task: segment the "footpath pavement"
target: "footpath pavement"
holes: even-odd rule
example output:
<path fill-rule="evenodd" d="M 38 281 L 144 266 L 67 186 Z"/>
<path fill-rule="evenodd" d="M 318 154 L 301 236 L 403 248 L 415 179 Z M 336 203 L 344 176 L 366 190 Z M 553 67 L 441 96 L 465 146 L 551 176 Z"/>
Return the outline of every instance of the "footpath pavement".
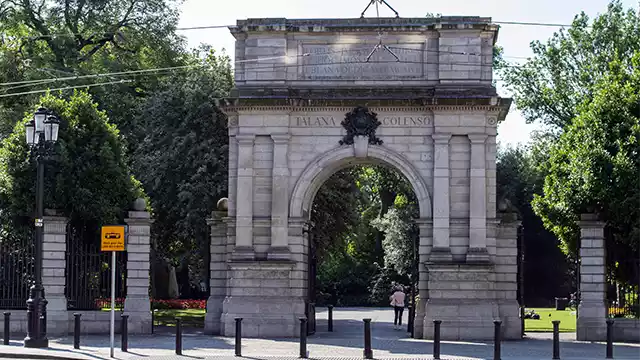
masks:
<path fill-rule="evenodd" d="M 307 349 L 311 359 L 363 359 L 363 321 L 353 319 L 372 318 L 372 343 L 374 359 L 432 359 L 433 342 L 426 340 L 411 339 L 405 331 L 393 330 L 392 314 L 389 310 L 365 309 L 337 309 L 334 313 L 334 333 L 327 332 L 326 311 L 319 311 L 317 333 L 309 337 Z M 215 360 L 238 359 L 234 354 L 234 338 L 208 336 L 194 330 L 183 334 L 183 356 L 175 356 L 175 339 L 172 329 L 164 329 L 153 335 L 129 336 L 128 353 L 120 352 L 119 335 L 116 339 L 115 358 L 123 360 L 208 359 Z M 0 357 L 19 359 L 61 359 L 84 360 L 109 359 L 109 336 L 93 336 L 84 335 L 81 339 L 81 350 L 73 350 L 73 336 L 50 340 L 50 350 L 23 349 L 21 341 L 17 339 L 8 346 L 0 346 Z M 249 359 L 298 359 L 299 343 L 297 339 L 242 339 L 242 356 Z M 525 339 L 518 341 L 506 341 L 502 343 L 502 360 L 539 360 L 552 358 L 552 342 L 548 334 L 532 334 Z M 446 342 L 441 343 L 441 360 L 476 360 L 493 359 L 493 342 Z M 561 360 L 599 360 L 605 358 L 605 343 L 575 342 L 575 334 L 561 334 Z M 614 344 L 614 359 L 640 360 L 640 344 Z"/>

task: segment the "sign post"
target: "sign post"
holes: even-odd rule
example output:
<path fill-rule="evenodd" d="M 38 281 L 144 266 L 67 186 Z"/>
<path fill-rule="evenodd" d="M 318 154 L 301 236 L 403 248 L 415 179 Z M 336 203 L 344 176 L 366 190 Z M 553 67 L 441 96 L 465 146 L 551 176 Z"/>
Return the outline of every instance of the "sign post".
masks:
<path fill-rule="evenodd" d="M 112 225 L 110 226 L 103 226 L 101 230 L 101 251 L 108 251 L 112 252 L 111 271 L 111 302 L 110 325 L 110 357 L 114 358 L 115 326 L 115 308 L 116 264 L 116 252 L 125 251 L 125 225 Z"/>

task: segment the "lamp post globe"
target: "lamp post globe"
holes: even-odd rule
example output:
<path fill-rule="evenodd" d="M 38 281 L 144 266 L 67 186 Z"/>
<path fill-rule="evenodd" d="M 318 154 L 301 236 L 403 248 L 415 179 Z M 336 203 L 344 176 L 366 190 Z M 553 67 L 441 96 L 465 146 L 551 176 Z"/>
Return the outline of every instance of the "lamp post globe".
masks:
<path fill-rule="evenodd" d="M 53 152 L 53 146 L 58 139 L 59 119 L 52 112 L 44 108 L 39 108 L 34 114 L 34 118 L 25 125 L 26 142 L 37 162 L 35 232 L 35 257 L 34 276 L 35 280 L 29 291 L 29 298 L 27 302 L 27 334 L 24 340 L 24 346 L 30 348 L 48 348 L 48 342 L 46 331 L 46 310 L 47 302 L 42 281 L 43 244 L 44 230 L 43 216 L 44 202 L 44 165 Z"/>

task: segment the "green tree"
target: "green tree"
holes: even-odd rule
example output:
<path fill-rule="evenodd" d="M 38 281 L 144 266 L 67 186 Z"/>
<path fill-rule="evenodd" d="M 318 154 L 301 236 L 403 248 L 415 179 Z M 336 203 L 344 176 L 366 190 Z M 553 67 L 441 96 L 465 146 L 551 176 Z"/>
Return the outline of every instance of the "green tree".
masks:
<path fill-rule="evenodd" d="M 578 108 L 583 102 L 591 99 L 594 95 L 594 87 L 602 77 L 606 77 L 610 70 L 609 63 L 616 58 L 626 66 L 631 66 L 630 60 L 632 54 L 640 49 L 640 19 L 635 9 L 625 9 L 619 0 L 614 0 L 609 4 L 606 12 L 598 16 L 590 23 L 588 16 L 584 13 L 577 15 L 568 30 L 562 29 L 544 44 L 539 41 L 532 42 L 531 46 L 534 56 L 521 65 L 511 65 L 501 60 L 497 66 L 499 74 L 514 97 L 517 108 L 521 110 L 527 122 L 541 121 L 554 132 L 560 131 L 571 123 L 578 114 Z"/>
<path fill-rule="evenodd" d="M 191 288 L 205 288 L 208 281 L 209 226 L 205 223 L 220 198 L 227 196 L 228 162 L 228 143 L 227 118 L 215 104 L 216 98 L 227 96 L 233 84 L 230 58 L 224 54 L 218 55 L 211 49 L 204 47 L 194 52 L 189 62 L 194 68 L 184 73 L 171 76 L 163 80 L 140 108 L 138 123 L 147 131 L 136 152 L 134 163 L 137 175 L 142 182 L 151 202 L 155 221 L 153 226 L 154 244 L 159 256 L 174 259 L 186 278 L 180 279 L 181 293 L 187 296 Z"/>
<path fill-rule="evenodd" d="M 132 203 L 136 198 L 144 196 L 139 183 L 131 174 L 127 165 L 126 155 L 118 130 L 110 122 L 104 111 L 100 111 L 87 93 L 77 91 L 67 99 L 49 94 L 41 98 L 39 105 L 52 110 L 58 114 L 61 119 L 61 123 L 55 161 L 46 165 L 45 172 L 45 208 L 60 209 L 75 227 L 90 226 L 94 231 L 98 224 L 121 223 Z M 35 159 L 30 157 L 25 138 L 25 123 L 33 118 L 31 113 L 16 125 L 12 134 L 1 142 L 0 149 L 0 227 L 15 225 L 14 219 L 31 218 L 35 207 Z"/>
<path fill-rule="evenodd" d="M 0 82 L 24 81 L 60 77 L 69 77 L 184 65 L 184 39 L 176 35 L 175 30 L 178 20 L 177 7 L 181 1 L 165 0 L 110 0 L 98 1 L 76 0 L 15 0 L 2 2 L 0 9 Z M 141 133 L 133 121 L 135 117 L 131 110 L 157 83 L 157 71 L 135 76 L 98 76 L 60 81 L 12 85 L 0 89 L 10 93 L 40 89 L 46 86 L 52 88 L 113 81 L 118 81 L 125 78 L 132 82 L 91 88 L 90 92 L 96 101 L 123 133 L 124 138 L 130 138 L 134 132 Z M 0 99 L 0 138 L 8 133 L 22 113 L 37 101 L 37 94 Z M 136 138 L 129 140 L 129 145 L 134 146 Z"/>
<path fill-rule="evenodd" d="M 631 59 L 612 60 L 608 72 L 599 79 L 593 88 L 593 96 L 578 107 L 577 116 L 555 143 L 548 146 L 548 158 L 541 166 L 543 172 L 547 174 L 544 185 L 544 194 L 535 198 L 534 209 L 548 227 L 560 238 L 566 251 L 575 251 L 578 229 L 575 223 L 581 213 L 597 211 L 607 223 L 607 250 L 611 258 L 610 265 L 626 258 L 637 258 L 640 234 L 640 176 L 640 68 L 640 50 Z"/>
<path fill-rule="evenodd" d="M 531 148 L 521 147 L 499 147 L 497 159 L 497 198 L 501 200 L 508 200 L 518 212 L 522 223 L 522 231 L 524 250 L 524 301 L 527 306 L 547 306 L 555 297 L 568 295 L 578 284 L 571 283 L 570 270 L 575 270 L 570 265 L 559 247 L 559 242 L 556 236 L 544 227 L 541 219 L 534 212 L 531 204 L 535 194 L 542 194 L 544 181 L 544 176 L 535 166 L 534 152 Z"/>

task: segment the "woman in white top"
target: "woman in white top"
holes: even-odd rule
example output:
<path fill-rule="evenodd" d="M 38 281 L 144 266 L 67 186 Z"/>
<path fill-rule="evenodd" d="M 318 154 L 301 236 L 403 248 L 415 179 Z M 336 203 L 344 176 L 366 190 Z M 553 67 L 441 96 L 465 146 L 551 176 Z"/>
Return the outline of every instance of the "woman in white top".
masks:
<path fill-rule="evenodd" d="M 391 305 L 394 309 L 394 329 L 399 330 L 402 326 L 402 316 L 404 308 L 405 294 L 402 290 L 401 286 L 396 287 L 394 293 L 390 297 Z"/>

